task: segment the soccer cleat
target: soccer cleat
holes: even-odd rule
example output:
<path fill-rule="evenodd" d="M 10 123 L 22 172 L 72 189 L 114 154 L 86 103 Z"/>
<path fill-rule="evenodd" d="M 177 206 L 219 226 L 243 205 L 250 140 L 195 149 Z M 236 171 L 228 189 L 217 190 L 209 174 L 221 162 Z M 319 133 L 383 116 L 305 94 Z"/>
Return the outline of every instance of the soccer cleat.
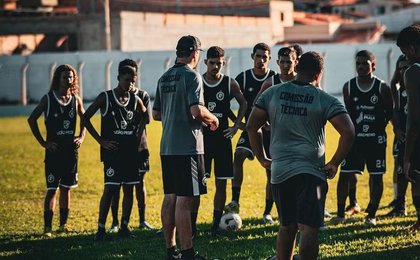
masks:
<path fill-rule="evenodd" d="M 50 227 L 44 227 L 43 236 L 48 237 L 52 237 L 52 228 Z"/>
<path fill-rule="evenodd" d="M 324 218 L 331 218 L 332 216 L 328 211 L 327 209 L 324 209 Z"/>
<path fill-rule="evenodd" d="M 365 218 L 365 222 L 364 220 L 365 225 L 372 226 L 376 226 L 377 223 L 375 218 L 372 218 L 369 217 Z"/>
<path fill-rule="evenodd" d="M 58 229 L 57 232 L 60 233 L 67 233 L 71 232 L 71 230 L 67 224 L 63 224 L 65 225 L 61 225 Z"/>
<path fill-rule="evenodd" d="M 274 221 L 271 215 L 272 214 L 263 214 L 263 215 L 262 219 L 265 224 L 274 224 Z"/>
<path fill-rule="evenodd" d="M 140 229 L 150 230 L 154 230 L 155 228 L 146 221 L 142 221 L 144 222 L 140 222 Z"/>
<path fill-rule="evenodd" d="M 405 209 L 397 209 L 395 208 L 390 211 L 390 212 L 385 215 L 387 217 L 406 217 L 407 215 L 407 213 Z"/>
<path fill-rule="evenodd" d="M 239 204 L 235 201 L 232 201 L 224 207 L 224 211 L 227 212 L 239 213 L 239 208 L 240 208 Z"/>
<path fill-rule="evenodd" d="M 105 229 L 101 228 L 99 228 L 94 237 L 94 241 L 103 241 L 105 237 Z"/>
<path fill-rule="evenodd" d="M 118 233 L 119 229 L 118 224 L 112 224 L 109 230 L 109 233 Z"/>
<path fill-rule="evenodd" d="M 420 231 L 420 220 L 417 220 L 417 221 L 413 226 L 409 227 L 409 230 L 412 231 Z"/>
<path fill-rule="evenodd" d="M 179 250 L 177 249 L 175 249 L 174 253 L 173 253 L 169 255 L 167 255 L 166 260 L 173 260 L 182 259 L 182 256 Z"/>
<path fill-rule="evenodd" d="M 198 254 L 200 253 L 196 252 L 195 253 L 193 259 L 196 260 L 206 260 L 206 258 Z"/>
<path fill-rule="evenodd" d="M 345 213 L 347 215 L 351 216 L 356 214 L 362 211 L 361 210 L 361 209 L 359 205 L 357 204 L 353 205 L 350 205 L 346 208 Z"/>
<path fill-rule="evenodd" d="M 126 226 L 121 226 L 121 227 L 118 232 L 118 235 L 123 238 L 132 238 L 132 239 L 136 238 L 136 236 L 132 234 L 128 227 Z"/>
<path fill-rule="evenodd" d="M 338 217 L 333 217 L 329 222 L 330 225 L 335 225 L 344 224 L 346 223 L 346 219 L 343 217 L 344 218 Z"/>

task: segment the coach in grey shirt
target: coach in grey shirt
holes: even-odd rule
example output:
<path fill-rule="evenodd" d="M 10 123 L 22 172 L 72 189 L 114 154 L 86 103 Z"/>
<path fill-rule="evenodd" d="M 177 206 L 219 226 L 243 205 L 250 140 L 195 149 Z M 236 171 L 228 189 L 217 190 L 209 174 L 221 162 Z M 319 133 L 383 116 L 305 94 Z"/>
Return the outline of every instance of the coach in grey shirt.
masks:
<path fill-rule="evenodd" d="M 161 215 L 167 250 L 167 259 L 179 259 L 179 253 L 176 248 L 175 227 L 178 234 L 181 247 L 182 259 L 202 259 L 194 250 L 192 245 L 191 208 L 195 197 L 207 193 L 204 166 L 204 153 L 202 127 L 204 125 L 212 130 L 216 130 L 219 124 L 218 120 L 204 105 L 202 76 L 194 70 L 199 60 L 201 44 L 198 38 L 190 35 L 181 37 L 177 45 L 177 61 L 175 65 L 162 75 L 157 84 L 156 96 L 153 108 L 153 118 L 162 122 L 163 129 L 160 148 L 163 184 L 165 194 L 162 206 Z"/>
<path fill-rule="evenodd" d="M 343 105 L 334 97 L 317 88 L 323 71 L 323 59 L 317 52 L 309 52 L 302 55 L 297 67 L 297 73 L 296 80 L 274 86 L 264 92 L 256 102 L 247 124 L 247 128 L 253 151 L 261 164 L 272 171 L 271 182 L 273 193 L 281 224 L 277 239 L 277 259 L 292 259 L 297 230 L 301 231 L 300 236 L 299 254 L 301 259 L 317 259 L 319 247 L 318 228 L 323 226 L 324 204 L 327 187 L 326 179 L 334 177 L 341 162 L 350 149 L 354 138 L 354 127 Z M 327 119 L 340 134 L 338 147 L 331 161 L 325 164 L 325 126 Z M 267 159 L 263 151 L 262 139 L 259 130 L 268 120 L 271 125 L 271 134 L 270 153 L 273 161 Z"/>

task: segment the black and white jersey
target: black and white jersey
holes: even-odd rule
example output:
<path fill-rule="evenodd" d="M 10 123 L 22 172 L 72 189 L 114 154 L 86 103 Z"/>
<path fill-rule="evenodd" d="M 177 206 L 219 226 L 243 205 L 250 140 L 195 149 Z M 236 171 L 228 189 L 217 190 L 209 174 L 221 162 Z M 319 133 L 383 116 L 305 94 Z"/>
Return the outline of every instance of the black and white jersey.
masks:
<path fill-rule="evenodd" d="M 264 76 L 258 76 L 254 74 L 253 69 L 250 69 L 240 73 L 235 79 L 238 83 L 243 94 L 247 102 L 248 106 L 245 116 L 246 121 L 247 121 L 251 111 L 253 107 L 254 101 L 256 97 L 259 92 L 264 81 L 268 78 L 276 74 L 276 72 L 269 69 Z"/>
<path fill-rule="evenodd" d="M 405 132 L 406 128 L 406 123 L 408 111 L 408 105 L 407 101 L 408 101 L 406 89 L 404 88 L 405 89 L 400 88 L 398 91 L 399 105 L 398 111 L 397 111 L 399 122 L 399 128 L 403 131 Z"/>
<path fill-rule="evenodd" d="M 118 151 L 109 151 L 101 148 L 101 157 L 102 161 L 114 158 L 117 154 L 119 155 L 136 152 L 138 142 L 136 137 L 138 125 L 138 118 L 136 97 L 134 93 L 129 93 L 128 101 L 124 104 L 119 101 L 114 90 L 105 91 L 106 103 L 105 108 L 102 114 L 101 123 L 101 138 L 105 140 L 114 141 L 118 142 Z"/>
<path fill-rule="evenodd" d="M 355 110 L 350 112 L 351 118 L 355 127 L 356 137 L 361 138 L 376 139 L 381 136 L 385 136 L 385 127 L 387 122 L 384 102 L 381 95 L 381 84 L 384 82 L 375 76 L 371 86 L 368 90 L 362 90 L 359 86 L 357 80 L 357 76 L 346 83 L 348 86 L 349 94 L 349 100 L 353 103 Z"/>
<path fill-rule="evenodd" d="M 46 94 L 47 100 L 47 108 L 44 113 L 46 129 L 47 131 L 47 141 L 54 142 L 63 145 L 71 145 L 73 142 L 75 133 L 77 113 L 76 102 L 75 94 L 71 94 L 69 99 L 66 103 L 62 103 L 53 91 L 51 91 Z"/>
<path fill-rule="evenodd" d="M 213 133 L 223 133 L 223 129 L 224 130 L 228 128 L 228 116 L 230 109 L 230 102 L 231 98 L 230 89 L 231 78 L 227 76 L 223 75 L 218 82 L 214 84 L 210 84 L 206 81 L 203 75 L 204 91 L 204 97 L 205 105 L 211 113 L 217 117 L 219 121 L 219 128 Z M 211 132 L 208 128 L 204 128 L 204 133 Z"/>
<path fill-rule="evenodd" d="M 273 75 L 271 81 L 272 79 L 272 86 L 282 83 L 285 83 L 281 80 L 280 75 L 281 74 L 275 74 L 277 75 Z"/>

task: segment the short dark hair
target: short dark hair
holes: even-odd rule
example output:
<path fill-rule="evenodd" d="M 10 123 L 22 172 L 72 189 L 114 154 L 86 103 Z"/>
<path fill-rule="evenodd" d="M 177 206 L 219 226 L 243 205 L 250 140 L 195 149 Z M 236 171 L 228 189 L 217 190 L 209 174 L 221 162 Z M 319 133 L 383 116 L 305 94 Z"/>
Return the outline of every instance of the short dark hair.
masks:
<path fill-rule="evenodd" d="M 119 69 L 124 66 L 129 66 L 133 67 L 137 72 L 138 70 L 138 66 L 137 62 L 131 59 L 125 59 L 123 60 L 119 63 L 118 68 Z"/>
<path fill-rule="evenodd" d="M 225 53 L 224 49 L 218 46 L 211 46 L 207 51 L 207 59 L 213 58 L 217 58 L 224 57 Z"/>
<path fill-rule="evenodd" d="M 365 57 L 369 59 L 372 63 L 376 63 L 376 59 L 373 53 L 367 50 L 362 50 L 358 52 L 357 52 L 355 56 L 356 57 Z"/>
<path fill-rule="evenodd" d="M 295 51 L 298 59 L 302 56 L 303 52 L 303 51 L 302 47 L 298 44 L 294 44 L 289 46 L 289 47 L 293 48 Z"/>
<path fill-rule="evenodd" d="M 279 49 L 278 54 L 278 58 L 283 57 L 288 57 L 290 55 L 294 56 L 295 60 L 297 58 L 296 51 L 290 47 L 283 47 Z"/>
<path fill-rule="evenodd" d="M 397 41 L 396 43 L 398 47 L 406 47 L 412 45 L 420 45 L 420 25 L 418 24 L 414 24 L 405 28 L 398 34 Z"/>
<path fill-rule="evenodd" d="M 126 65 L 121 67 L 118 70 L 118 75 L 120 76 L 124 75 L 129 74 L 132 76 L 137 76 L 137 72 L 135 68 L 131 66 Z"/>
<path fill-rule="evenodd" d="M 255 54 L 257 50 L 269 51 L 267 52 L 271 53 L 271 48 L 265 43 L 259 43 L 257 44 L 253 47 L 253 51 L 252 54 Z"/>
<path fill-rule="evenodd" d="M 313 77 L 322 72 L 324 67 L 324 60 L 322 56 L 318 53 L 313 51 L 311 51 L 303 54 L 300 59 L 296 67 L 296 68 L 298 75 L 300 74 L 304 74 Z"/>

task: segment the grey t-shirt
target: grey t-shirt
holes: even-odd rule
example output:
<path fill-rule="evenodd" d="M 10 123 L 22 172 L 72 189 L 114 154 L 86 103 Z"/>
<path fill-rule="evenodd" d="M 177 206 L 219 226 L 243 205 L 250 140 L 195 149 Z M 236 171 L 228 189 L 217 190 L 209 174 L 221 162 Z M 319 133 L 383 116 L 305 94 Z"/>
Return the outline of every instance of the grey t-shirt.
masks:
<path fill-rule="evenodd" d="M 277 85 L 270 88 L 263 93 L 257 101 L 255 105 L 267 112 L 271 126 L 271 140 L 270 153 L 272 158 L 271 175 L 271 183 L 276 184 L 280 183 L 296 175 L 305 173 L 314 175 L 324 180 L 326 179 L 326 175 L 321 169 L 325 163 L 325 125 L 328 120 L 342 113 L 347 113 L 343 105 L 338 99 L 311 85 L 299 85 L 294 81 Z"/>
<path fill-rule="evenodd" d="M 160 147 L 160 155 L 183 155 L 204 154 L 203 136 L 201 127 L 201 123 L 193 118 L 190 111 L 190 107 L 194 105 L 204 105 L 203 88 L 202 78 L 200 74 L 192 69 L 188 66 L 183 64 L 176 64 L 161 76 L 158 82 L 157 87 L 153 110 L 160 111 L 162 120 L 163 129 Z"/>

